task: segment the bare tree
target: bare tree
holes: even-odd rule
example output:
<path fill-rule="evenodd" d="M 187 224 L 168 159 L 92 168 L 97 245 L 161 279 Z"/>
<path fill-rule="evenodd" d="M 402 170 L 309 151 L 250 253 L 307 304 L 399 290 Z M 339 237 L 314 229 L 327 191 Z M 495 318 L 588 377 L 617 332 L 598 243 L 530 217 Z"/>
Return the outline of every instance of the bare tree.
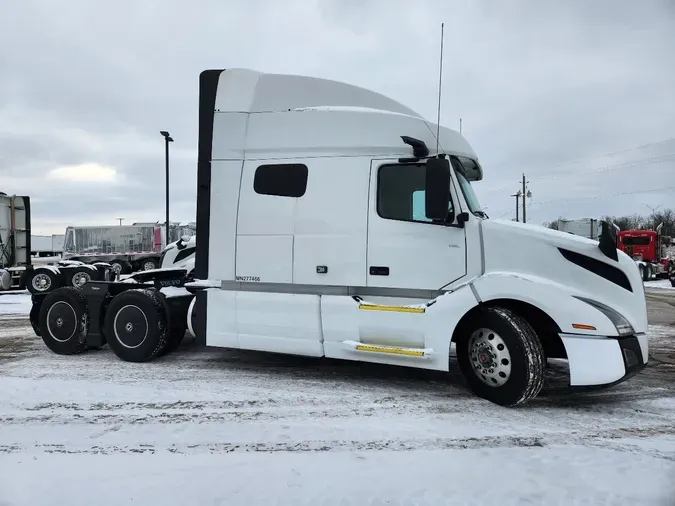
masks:
<path fill-rule="evenodd" d="M 559 217 L 559 218 L 550 222 L 548 222 L 544 223 L 544 226 L 551 229 L 556 230 L 560 230 L 561 221 L 562 222 L 567 221 L 565 217 Z"/>

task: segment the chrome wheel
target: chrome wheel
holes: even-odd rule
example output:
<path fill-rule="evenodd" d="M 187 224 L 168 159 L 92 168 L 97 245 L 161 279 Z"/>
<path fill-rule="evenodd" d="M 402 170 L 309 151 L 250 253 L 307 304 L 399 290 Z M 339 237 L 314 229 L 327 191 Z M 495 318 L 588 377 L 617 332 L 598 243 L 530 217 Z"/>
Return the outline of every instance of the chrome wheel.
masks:
<path fill-rule="evenodd" d="M 52 283 L 50 276 L 44 273 L 37 273 L 33 278 L 31 282 L 32 286 L 35 290 L 39 292 L 46 291 L 51 287 Z"/>
<path fill-rule="evenodd" d="M 490 386 L 497 387 L 504 385 L 508 380 L 511 374 L 511 355 L 504 341 L 497 333 L 490 329 L 484 328 L 479 328 L 470 335 L 468 346 L 470 362 L 474 372 L 479 379 L 484 383 Z"/>
<path fill-rule="evenodd" d="M 88 273 L 84 272 L 78 272 L 73 275 L 72 282 L 73 286 L 77 287 L 81 287 L 82 286 L 88 282 L 91 281 L 91 277 Z"/>

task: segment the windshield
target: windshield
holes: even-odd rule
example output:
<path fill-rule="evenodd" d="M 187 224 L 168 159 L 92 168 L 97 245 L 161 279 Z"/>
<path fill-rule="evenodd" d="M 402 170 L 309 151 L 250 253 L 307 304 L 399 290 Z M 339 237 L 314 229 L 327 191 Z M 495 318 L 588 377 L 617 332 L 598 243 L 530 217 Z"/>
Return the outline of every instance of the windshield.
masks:
<path fill-rule="evenodd" d="M 463 166 L 465 164 L 476 164 L 472 160 L 461 157 L 461 163 L 457 164 L 453 159 L 453 165 L 455 169 L 455 172 L 463 194 L 471 212 L 476 215 L 484 217 L 486 216 L 482 209 L 474 190 L 470 182 L 465 175 L 465 170 Z"/>

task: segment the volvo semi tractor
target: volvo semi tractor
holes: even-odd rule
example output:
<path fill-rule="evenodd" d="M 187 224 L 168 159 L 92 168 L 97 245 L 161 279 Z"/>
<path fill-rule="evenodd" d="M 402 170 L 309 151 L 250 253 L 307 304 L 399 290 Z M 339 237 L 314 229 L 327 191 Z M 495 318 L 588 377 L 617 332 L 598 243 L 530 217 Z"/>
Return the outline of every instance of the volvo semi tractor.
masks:
<path fill-rule="evenodd" d="M 487 219 L 473 189 L 483 178 L 483 165 L 462 134 L 434 124 L 401 103 L 367 89 L 327 79 L 236 70 L 206 70 L 200 74 L 197 182 L 197 234 L 194 269 L 161 269 L 137 274 L 123 282 L 92 281 L 80 287 L 64 287 L 45 295 L 35 295 L 31 320 L 47 346 L 56 353 L 72 354 L 105 344 L 123 361 L 144 362 L 174 348 L 188 329 L 200 345 L 378 363 L 441 371 L 458 366 L 474 393 L 499 405 L 512 406 L 532 401 L 542 389 L 547 361 L 560 358 L 568 362 L 570 387 L 611 386 L 643 370 L 648 361 L 647 314 L 643 284 L 633 259 L 618 249 L 615 227 L 604 221 L 597 241 L 528 224 Z"/>

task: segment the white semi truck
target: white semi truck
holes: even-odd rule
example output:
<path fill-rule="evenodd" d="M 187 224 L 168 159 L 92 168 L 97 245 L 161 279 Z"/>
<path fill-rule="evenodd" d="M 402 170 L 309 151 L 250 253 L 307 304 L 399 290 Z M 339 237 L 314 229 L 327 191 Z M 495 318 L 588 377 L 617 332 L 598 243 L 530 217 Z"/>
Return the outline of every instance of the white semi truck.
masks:
<path fill-rule="evenodd" d="M 168 245 L 163 249 L 160 258 L 160 269 L 187 269 L 190 271 L 194 268 L 196 251 L 196 235 L 184 235 L 179 240 Z"/>
<path fill-rule="evenodd" d="M 24 289 L 24 275 L 26 268 L 31 265 L 31 247 L 30 198 L 26 196 L 9 195 L 0 191 L 0 291 Z"/>
<path fill-rule="evenodd" d="M 79 288 L 61 288 L 46 295 L 35 295 L 31 320 L 47 346 L 58 354 L 74 354 L 106 343 L 121 360 L 143 362 L 174 348 L 188 329 L 202 345 L 381 363 L 448 372 L 453 351 L 470 388 L 479 396 L 501 405 L 511 406 L 529 401 L 541 391 L 547 359 L 567 359 L 570 387 L 610 386 L 643 370 L 648 360 L 647 315 L 643 285 L 632 259 L 616 248 L 615 228 L 604 222 L 599 242 L 522 223 L 489 220 L 482 211 L 472 185 L 483 178 L 483 169 L 471 146 L 458 132 L 432 124 L 408 107 L 367 89 L 329 80 L 237 70 L 208 70 L 200 74 L 196 262 L 195 269 L 156 270 L 135 275 L 130 282 L 90 282 Z"/>

